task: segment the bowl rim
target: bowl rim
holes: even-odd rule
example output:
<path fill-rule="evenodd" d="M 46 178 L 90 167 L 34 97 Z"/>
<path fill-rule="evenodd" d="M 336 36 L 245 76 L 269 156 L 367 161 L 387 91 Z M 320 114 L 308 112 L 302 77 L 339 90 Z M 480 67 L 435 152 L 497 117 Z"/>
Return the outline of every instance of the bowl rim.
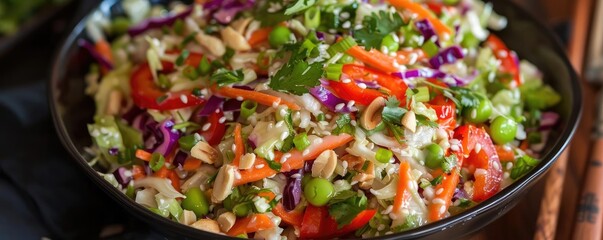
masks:
<path fill-rule="evenodd" d="M 541 162 L 537 167 L 518 180 L 503 189 L 490 198 L 463 212 L 436 222 L 398 233 L 371 238 L 372 239 L 405 239 L 425 237 L 469 220 L 479 215 L 492 210 L 498 205 L 513 197 L 522 189 L 535 183 L 537 179 L 541 178 L 567 147 L 571 141 L 579 123 L 583 109 L 582 102 L 582 85 L 559 40 L 545 24 L 514 2 L 510 1 L 506 3 L 529 21 L 542 29 L 545 37 L 552 41 L 552 49 L 568 69 L 571 88 L 570 92 L 573 99 L 569 116 L 565 127 L 549 152 L 540 158 Z M 158 232 L 168 232 L 184 236 L 188 238 L 209 237 L 216 239 L 233 239 L 229 237 L 196 229 L 160 216 L 146 209 L 129 198 L 98 175 L 92 167 L 88 166 L 85 158 L 81 155 L 70 137 L 62 117 L 58 111 L 58 96 L 60 92 L 56 87 L 61 81 L 67 67 L 66 59 L 85 30 L 85 24 L 91 13 L 99 9 L 110 7 L 120 1 L 116 0 L 107 0 L 102 2 L 78 22 L 61 45 L 55 56 L 48 88 L 48 98 L 54 126 L 62 143 L 72 157 L 84 170 L 95 183 L 130 213 L 146 219 L 141 221 L 148 222 L 153 221 L 166 227 Z"/>

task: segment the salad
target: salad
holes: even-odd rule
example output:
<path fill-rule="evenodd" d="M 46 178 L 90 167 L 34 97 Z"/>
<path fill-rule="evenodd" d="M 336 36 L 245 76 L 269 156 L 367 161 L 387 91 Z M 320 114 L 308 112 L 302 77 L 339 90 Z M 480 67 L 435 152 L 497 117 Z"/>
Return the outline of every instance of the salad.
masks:
<path fill-rule="evenodd" d="M 146 0 L 126 0 L 121 3 L 125 13 L 111 19 L 97 11 L 87 19 L 87 38 L 78 42 L 96 61 L 85 78 L 88 93 L 96 102 L 96 113 L 88 128 L 93 144 L 87 151 L 92 166 L 109 182 L 138 204 L 166 218 L 206 231 L 235 237 L 272 239 L 373 237 L 402 232 L 455 215 L 491 197 L 538 165 L 538 157 L 560 115 L 550 110 L 561 100 L 556 91 L 542 81 L 543 76 L 534 65 L 520 58 L 489 30 L 502 30 L 507 20 L 493 12 L 492 5 L 478 0 L 374 1 L 340 0 L 253 1 L 223 0 L 198 1 L 190 5 L 174 2 L 167 6 L 153 5 Z"/>

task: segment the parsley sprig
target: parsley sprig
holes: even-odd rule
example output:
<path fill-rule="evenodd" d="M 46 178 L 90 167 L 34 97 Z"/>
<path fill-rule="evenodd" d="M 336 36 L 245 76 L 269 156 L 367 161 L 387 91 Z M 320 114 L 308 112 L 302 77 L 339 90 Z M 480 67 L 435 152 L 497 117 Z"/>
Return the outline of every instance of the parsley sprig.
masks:
<path fill-rule="evenodd" d="M 338 229 L 339 229 L 348 224 L 361 212 L 367 208 L 368 202 L 367 197 L 363 194 L 359 195 L 358 192 L 353 191 L 349 190 L 345 190 L 338 193 L 329 201 L 329 215 L 334 218 L 338 225 Z"/>

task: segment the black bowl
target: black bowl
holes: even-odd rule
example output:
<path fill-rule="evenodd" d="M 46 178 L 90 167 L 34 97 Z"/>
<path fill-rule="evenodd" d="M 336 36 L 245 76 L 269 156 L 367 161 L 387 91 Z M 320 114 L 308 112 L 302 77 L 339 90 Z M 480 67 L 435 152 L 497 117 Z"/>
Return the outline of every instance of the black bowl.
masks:
<path fill-rule="evenodd" d="M 522 59 L 526 59 L 538 66 L 545 76 L 545 80 L 561 93 L 563 101 L 555 109 L 561 116 L 561 121 L 542 154 L 541 162 L 535 169 L 491 198 L 464 212 L 437 222 L 401 233 L 375 238 L 379 239 L 404 239 L 419 238 L 440 239 L 461 238 L 478 230 L 507 212 L 518 203 L 554 162 L 569 143 L 579 121 L 581 110 L 581 91 L 578 79 L 559 42 L 547 27 L 515 4 L 505 0 L 492 0 L 496 12 L 508 18 L 508 28 L 497 33 Z M 54 65 L 50 82 L 50 95 L 51 110 L 56 128 L 63 143 L 75 160 L 94 182 L 131 214 L 136 216 L 167 237 L 174 238 L 206 238 L 217 239 L 226 237 L 204 232 L 160 217 L 129 199 L 99 176 L 85 161 L 92 156 L 87 156 L 83 149 L 92 143 L 85 124 L 91 122 L 94 111 L 94 104 L 92 99 L 84 94 L 85 85 L 83 78 L 92 60 L 77 44 L 78 39 L 84 37 L 84 19 L 72 32 L 60 50 Z M 123 14 L 120 7 L 115 6 L 116 0 L 103 2 L 99 7 L 108 16 Z"/>

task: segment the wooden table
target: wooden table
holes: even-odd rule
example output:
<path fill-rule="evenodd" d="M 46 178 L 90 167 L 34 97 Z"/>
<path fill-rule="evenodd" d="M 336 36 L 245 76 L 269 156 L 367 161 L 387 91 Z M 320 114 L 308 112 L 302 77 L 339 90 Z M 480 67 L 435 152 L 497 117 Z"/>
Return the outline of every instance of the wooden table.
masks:
<path fill-rule="evenodd" d="M 590 150 L 590 138 L 594 117 L 594 99 L 598 88 L 581 79 L 583 87 L 583 96 L 584 102 L 582 119 L 570 147 L 555 164 L 559 165 L 563 158 L 567 158 L 567 169 L 559 168 L 554 166 L 544 179 L 538 183 L 518 205 L 507 214 L 474 235 L 471 239 L 533 239 L 536 231 L 541 230 L 537 226 L 537 219 L 540 213 L 541 201 L 545 187 L 550 183 L 549 176 L 553 175 L 552 179 L 564 177 L 563 189 L 551 190 L 551 194 L 561 194 L 561 201 L 558 214 L 557 228 L 554 239 L 569 239 L 572 233 L 572 228 L 574 224 L 575 212 L 583 174 Z M 572 18 L 572 37 L 568 47 L 568 54 L 577 72 L 582 73 L 586 41 L 589 30 L 590 14 L 594 0 L 578 0 L 572 1 L 564 0 L 562 1 L 540 1 L 545 7 L 548 13 L 552 15 L 546 17 L 556 22 L 566 17 Z M 555 212 L 545 212 L 554 216 Z M 550 235 L 543 239 L 553 239 Z"/>

